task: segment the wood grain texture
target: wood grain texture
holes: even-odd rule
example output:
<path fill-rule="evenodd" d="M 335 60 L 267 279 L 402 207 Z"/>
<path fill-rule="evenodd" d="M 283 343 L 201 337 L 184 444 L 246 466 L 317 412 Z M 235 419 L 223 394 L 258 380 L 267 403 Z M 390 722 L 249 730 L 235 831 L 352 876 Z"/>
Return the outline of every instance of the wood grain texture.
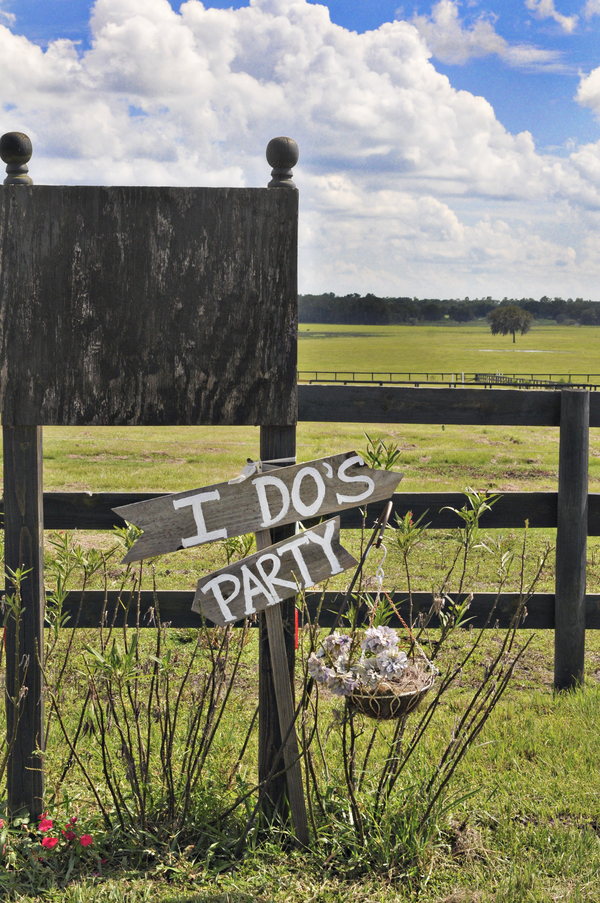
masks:
<path fill-rule="evenodd" d="M 164 493 L 138 492 L 134 493 L 48 492 L 44 494 L 44 522 L 47 530 L 110 530 L 115 526 L 122 527 L 126 522 L 113 509 L 164 497 Z M 487 529 L 521 528 L 527 518 L 532 528 L 556 528 L 557 518 L 557 492 L 502 492 L 490 511 L 482 515 L 481 524 Z M 465 496 L 459 492 L 437 493 L 407 493 L 399 492 L 392 495 L 394 512 L 403 516 L 410 509 L 415 520 L 423 514 L 432 529 L 449 529 L 459 525 L 459 519 L 450 511 L 442 511 L 447 507 L 459 509 L 465 504 Z M 600 493 L 590 493 L 588 497 L 588 536 L 600 536 Z M 341 529 L 360 529 L 362 525 L 361 507 L 341 511 Z M 367 508 L 367 524 L 372 526 L 385 506 L 385 502 L 371 502 Z M 395 521 L 393 516 L 389 524 L 394 527 Z M 0 499 L 0 515 L 4 505 Z"/>
<path fill-rule="evenodd" d="M 292 424 L 296 422 L 297 244 L 297 192 L 260 189 L 51 187 L 37 186 L 17 191 L 0 187 L 0 396 L 4 424 Z"/>
<path fill-rule="evenodd" d="M 124 596 L 121 604 L 118 591 L 109 590 L 106 601 L 104 591 L 88 590 L 83 594 L 74 591 L 68 594 L 63 610 L 71 615 L 67 627 L 77 626 L 96 629 L 102 624 L 114 624 L 120 628 L 125 622 L 134 627 L 137 619 L 137 596 L 131 600 Z M 160 612 L 161 621 L 174 629 L 198 628 L 198 614 L 191 609 L 195 591 L 160 591 L 155 595 L 151 590 L 140 593 L 140 622 L 143 628 L 155 626 L 156 613 Z M 535 593 L 527 603 L 525 619 L 518 626 L 527 629 L 555 629 L 555 593 Z M 319 624 L 323 627 L 331 627 L 344 595 L 330 590 L 324 593 L 309 591 L 306 595 L 307 608 L 313 621 L 320 606 Z M 484 626 L 496 598 L 496 593 L 477 593 L 472 601 L 468 614 L 471 623 L 476 629 Z M 507 627 L 518 602 L 517 594 L 503 592 L 500 596 L 490 627 Z M 600 630 L 600 594 L 587 594 L 585 604 L 586 630 Z M 432 606 L 431 592 L 413 592 L 413 615 L 426 614 Z M 408 592 L 397 591 L 391 595 L 395 605 L 406 620 L 409 612 Z M 362 626 L 368 626 L 368 611 L 364 605 L 359 616 Z M 389 623 L 393 628 L 401 625 L 395 615 Z M 439 620 L 435 615 L 430 623 L 433 628 L 439 626 Z M 217 625 L 206 621 L 209 628 Z"/>
<path fill-rule="evenodd" d="M 266 615 L 262 612 L 258 615 L 259 635 L 259 667 L 258 766 L 259 782 L 269 782 L 260 808 L 267 824 L 275 819 L 283 823 L 287 822 L 287 785 L 281 753 L 282 741 L 277 705 L 273 664 L 270 648 L 269 630 Z M 261 426 L 260 431 L 260 459 L 265 460 L 294 457 L 296 453 L 296 428 L 292 426 Z M 296 600 L 293 596 L 278 605 L 281 614 L 290 687 L 295 687 L 295 632 Z M 275 543 L 295 535 L 295 523 L 281 527 L 277 526 L 270 530 L 270 542 Z"/>
<path fill-rule="evenodd" d="M 319 583 L 356 565 L 356 560 L 340 544 L 340 521 L 337 517 L 293 537 L 287 538 L 256 553 L 199 579 L 192 609 L 217 624 L 224 625 L 247 617 L 294 596 L 301 590 Z M 267 531 L 262 531 L 256 535 L 263 536 Z"/>
<path fill-rule="evenodd" d="M 223 483 L 179 493 L 115 509 L 117 515 L 145 531 L 123 559 L 124 563 L 143 559 L 212 541 L 267 529 L 276 524 L 281 526 L 311 517 L 329 514 L 360 503 L 389 498 L 402 477 L 398 473 L 369 469 L 355 451 L 251 476 L 239 483 Z"/>
<path fill-rule="evenodd" d="M 7 569 L 6 594 L 13 595 L 15 591 L 9 575 L 19 569 L 26 572 L 21 584 L 22 615 L 18 622 L 11 614 L 6 621 L 6 692 L 7 736 L 16 738 L 9 757 L 7 773 L 8 810 L 14 814 L 26 809 L 34 819 L 42 812 L 44 785 L 43 759 L 37 753 L 44 750 L 43 654 L 44 650 L 43 626 L 45 599 L 43 567 L 42 448 L 42 429 L 36 426 L 14 427 L 3 426 L 5 564 Z M 11 700 L 19 699 L 18 712 Z"/>
<path fill-rule="evenodd" d="M 283 744 L 283 755 L 290 813 L 296 838 L 301 845 L 308 846 L 309 841 L 308 824 L 304 794 L 301 761 L 295 726 L 294 680 L 290 678 L 281 610 L 280 606 L 273 606 L 264 610 L 269 642 L 269 646 L 280 733 Z M 261 551 L 271 548 L 271 530 L 256 533 L 257 548 Z"/>
<path fill-rule="evenodd" d="M 572 689 L 583 684 L 585 659 L 585 615 L 587 530 L 588 520 L 589 415 L 589 393 L 581 390 L 562 390 L 561 395 L 561 424 L 560 428 L 555 590 L 556 594 L 555 631 L 555 660 L 554 681 L 556 689 Z"/>
<path fill-rule="evenodd" d="M 299 385 L 298 390 L 298 417 L 300 421 L 376 423 L 393 423 L 481 425 L 560 426 L 560 391 L 494 389 L 450 389 L 362 386 Z M 590 426 L 600 427 L 600 393 L 590 393 Z"/>

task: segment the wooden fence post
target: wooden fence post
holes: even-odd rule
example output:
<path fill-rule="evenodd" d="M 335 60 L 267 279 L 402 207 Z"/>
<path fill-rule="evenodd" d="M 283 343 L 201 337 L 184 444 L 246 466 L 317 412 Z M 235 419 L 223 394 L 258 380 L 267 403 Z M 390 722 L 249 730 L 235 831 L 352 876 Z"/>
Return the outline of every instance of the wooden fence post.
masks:
<path fill-rule="evenodd" d="M 561 392 L 558 499 L 557 522 L 555 595 L 555 654 L 554 687 L 558 690 L 575 688 L 582 685 L 584 680 L 586 581 L 586 562 L 588 515 L 589 410 L 589 391 L 566 389 Z"/>
<path fill-rule="evenodd" d="M 9 573 L 20 568 L 26 572 L 21 584 L 21 613 L 18 626 L 15 616 L 9 614 L 6 630 L 6 691 L 7 737 L 15 741 L 9 757 L 7 776 L 8 807 L 12 815 L 27 810 L 35 820 L 42 812 L 44 785 L 44 765 L 41 753 L 44 749 L 43 656 L 43 625 L 45 598 L 43 572 L 43 497 L 42 474 L 42 428 L 38 426 L 3 426 L 5 566 L 7 570 L 6 595 L 15 593 Z"/>
<path fill-rule="evenodd" d="M 282 743 L 266 614 L 262 611 L 259 616 L 260 620 L 259 659 L 259 744 L 258 759 L 259 781 L 264 780 L 276 764 L 276 771 L 283 771 L 284 763 L 282 756 L 277 764 L 277 753 L 281 749 Z M 296 142 L 286 137 L 277 137 L 269 142 L 266 152 L 267 160 L 272 168 L 272 178 L 268 185 L 269 189 L 294 190 L 296 186 L 292 180 L 292 170 L 298 159 L 298 148 Z M 262 426 L 260 432 L 260 458 L 265 461 L 296 457 L 296 426 Z M 294 687 L 295 655 L 295 599 L 285 600 L 277 607 L 282 619 L 290 686 Z M 273 779 L 262 810 L 269 821 L 280 810 L 286 797 L 286 779 L 283 773 Z M 271 530 L 271 542 L 276 542 L 294 534 L 296 528 L 293 524 Z M 298 361 L 294 361 L 295 369 Z"/>
<path fill-rule="evenodd" d="M 44 749 L 43 658 L 43 628 L 45 597 L 43 573 L 43 492 L 42 469 L 42 427 L 37 425 L 13 426 L 6 424 L 3 428 L 3 476 L 6 591 L 7 597 L 15 594 L 15 586 L 9 575 L 20 569 L 24 573 L 20 586 L 20 611 L 12 610 L 7 618 L 5 638 L 6 670 L 5 696 L 7 719 L 7 739 L 11 745 L 7 771 L 7 792 L 9 813 L 16 815 L 26 809 L 35 820 L 42 812 L 44 785 L 44 763 L 41 754 Z M 32 155 L 32 145 L 27 135 L 13 131 L 0 137 L 0 156 L 7 165 L 4 185 L 20 191 L 20 187 L 33 185 L 26 166 Z"/>

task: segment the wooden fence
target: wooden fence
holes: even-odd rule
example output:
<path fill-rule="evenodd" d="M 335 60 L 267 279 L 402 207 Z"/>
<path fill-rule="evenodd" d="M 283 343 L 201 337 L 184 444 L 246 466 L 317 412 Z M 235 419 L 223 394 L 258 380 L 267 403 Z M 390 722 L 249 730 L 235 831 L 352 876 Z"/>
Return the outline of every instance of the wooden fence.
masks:
<path fill-rule="evenodd" d="M 298 370 L 298 382 L 313 384 L 371 384 L 375 385 L 452 386 L 478 385 L 484 388 L 499 385 L 529 388 L 543 387 L 562 388 L 588 388 L 594 391 L 600 386 L 600 374 L 589 373 L 575 374 L 493 374 L 462 371 L 444 372 L 436 372 L 361 371 L 344 369 L 332 370 Z"/>
<path fill-rule="evenodd" d="M 521 627 L 553 630 L 567 619 L 556 635 L 557 686 L 570 685 L 583 679 L 583 654 L 582 639 L 585 629 L 600 629 L 600 595 L 585 595 L 585 565 L 586 535 L 600 536 L 600 493 L 587 493 L 588 428 L 600 426 L 600 397 L 579 390 L 546 391 L 490 390 L 484 393 L 475 389 L 454 390 L 300 385 L 298 389 L 300 421 L 402 424 L 434 424 L 538 426 L 560 428 L 559 484 L 556 492 L 505 492 L 480 521 L 484 529 L 521 529 L 527 519 L 531 528 L 557 528 L 557 572 L 555 593 L 535 593 L 527 604 L 527 615 Z M 43 495 L 45 529 L 68 530 L 108 530 L 124 524 L 111 509 L 164 493 L 66 493 L 50 492 Z M 459 508 L 465 503 L 462 493 L 396 493 L 393 497 L 395 512 L 402 515 L 411 509 L 415 518 L 426 513 L 432 529 L 447 529 L 460 526 L 459 518 L 446 508 Z M 158 600 L 162 619 L 179 628 L 198 626 L 197 615 L 190 610 L 194 592 L 159 591 Z M 103 591 L 87 591 L 79 618 L 80 627 L 98 626 L 105 601 Z M 474 626 L 483 626 L 495 595 L 482 593 L 477 594 L 469 613 Z M 503 593 L 491 626 L 508 624 L 517 601 L 515 593 Z M 360 508 L 341 513 L 342 529 L 360 529 L 363 523 Z M 332 622 L 339 594 L 327 593 L 321 619 L 324 626 Z M 428 609 L 431 601 L 430 593 L 413 593 L 413 610 Z M 152 592 L 142 593 L 141 604 L 143 613 L 156 604 Z M 81 593 L 72 593 L 66 605 L 74 614 L 80 607 Z M 374 522 L 384 506 L 380 502 L 369 507 L 368 522 Z M 317 606 L 318 593 L 308 594 L 309 607 Z M 108 610 L 116 604 L 116 593 L 108 593 Z M 397 604 L 406 605 L 406 593 L 396 593 Z"/>

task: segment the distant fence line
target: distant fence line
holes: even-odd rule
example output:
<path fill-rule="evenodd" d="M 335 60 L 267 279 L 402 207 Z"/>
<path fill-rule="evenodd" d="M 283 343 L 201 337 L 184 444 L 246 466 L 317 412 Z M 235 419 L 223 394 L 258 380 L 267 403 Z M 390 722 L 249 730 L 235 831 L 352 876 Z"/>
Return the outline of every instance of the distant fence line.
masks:
<path fill-rule="evenodd" d="M 600 387 L 600 373 L 556 374 L 506 374 L 497 372 L 493 374 L 461 371 L 449 372 L 413 372 L 334 370 L 300 370 L 298 374 L 298 382 L 311 384 L 316 383 L 338 384 L 411 385 L 418 387 L 422 385 L 457 386 L 464 385 L 486 387 L 494 385 L 504 385 L 520 388 L 542 387 L 557 388 L 567 387 L 574 388 L 587 388 L 594 391 Z"/>

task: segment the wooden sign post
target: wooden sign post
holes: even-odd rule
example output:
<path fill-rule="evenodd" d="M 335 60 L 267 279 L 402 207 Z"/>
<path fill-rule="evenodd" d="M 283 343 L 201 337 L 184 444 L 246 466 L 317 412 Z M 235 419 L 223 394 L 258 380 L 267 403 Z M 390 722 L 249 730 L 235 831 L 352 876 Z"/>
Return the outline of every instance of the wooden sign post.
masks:
<path fill-rule="evenodd" d="M 299 153 L 291 138 L 272 139 L 266 152 L 273 172 L 270 189 L 33 186 L 26 170 L 32 143 L 19 132 L 0 138 L 0 152 L 9 174 L 0 192 L 0 390 L 5 456 L 5 531 L 8 567 L 32 569 L 22 584 L 26 616 L 17 635 L 8 624 L 7 697 L 24 687 L 8 773 L 8 806 L 13 814 L 27 808 L 34 819 L 43 809 L 43 781 L 42 628 L 45 599 L 42 580 L 41 433 L 42 425 L 258 425 L 269 435 L 293 444 L 297 417 L 297 251 L 298 195 L 290 175 Z M 7 700 L 9 725 L 15 709 Z"/>

